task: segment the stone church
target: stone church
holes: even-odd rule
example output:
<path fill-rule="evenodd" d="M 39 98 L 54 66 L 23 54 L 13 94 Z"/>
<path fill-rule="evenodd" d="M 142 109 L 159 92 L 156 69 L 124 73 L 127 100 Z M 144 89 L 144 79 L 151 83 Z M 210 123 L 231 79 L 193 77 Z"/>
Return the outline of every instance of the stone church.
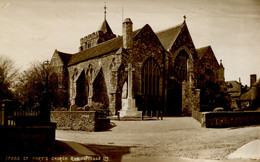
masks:
<path fill-rule="evenodd" d="M 60 84 L 67 85 L 68 89 L 68 101 L 69 107 L 74 105 L 81 107 L 95 103 L 102 103 L 106 109 L 108 109 L 111 115 L 117 114 L 122 108 L 123 102 L 127 96 L 128 72 L 125 70 L 130 62 L 134 69 L 133 74 L 133 85 L 132 94 L 136 101 L 136 105 L 140 111 L 161 111 L 167 116 L 173 116 L 191 113 L 192 109 L 198 109 L 200 104 L 200 91 L 197 86 L 201 79 L 198 75 L 205 75 L 204 79 L 213 79 L 219 83 L 224 83 L 224 69 L 223 65 L 218 63 L 211 47 L 207 46 L 196 50 L 186 23 L 186 16 L 182 23 L 159 32 L 154 32 L 152 28 L 147 24 L 138 30 L 133 30 L 133 23 L 130 18 L 126 18 L 122 25 L 122 35 L 118 36 L 113 33 L 105 17 L 100 29 L 80 39 L 80 43 L 79 52 L 72 54 L 61 52 L 56 49 L 51 60 L 51 64 L 54 68 L 52 75 L 57 75 L 59 79 Z"/>

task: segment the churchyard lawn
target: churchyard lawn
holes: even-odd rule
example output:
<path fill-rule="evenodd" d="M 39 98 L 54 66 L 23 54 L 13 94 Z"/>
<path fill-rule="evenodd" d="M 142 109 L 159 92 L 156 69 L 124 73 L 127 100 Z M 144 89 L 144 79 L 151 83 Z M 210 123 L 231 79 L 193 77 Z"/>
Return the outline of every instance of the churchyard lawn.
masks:
<path fill-rule="evenodd" d="M 109 157 L 111 159 L 122 158 L 122 156 L 127 157 L 160 157 L 164 158 L 171 157 L 182 157 L 196 159 L 223 159 L 228 155 L 243 145 L 253 140 L 260 139 L 260 125 L 254 126 L 227 128 L 216 129 L 208 128 L 202 128 L 196 120 L 190 117 L 178 117 L 166 118 L 165 116 L 164 120 L 129 121 L 118 121 L 112 120 L 111 123 L 115 126 L 108 131 L 98 132 L 70 131 L 66 130 L 56 130 L 56 139 L 62 139 L 69 140 L 81 143 L 87 147 L 104 155 Z"/>

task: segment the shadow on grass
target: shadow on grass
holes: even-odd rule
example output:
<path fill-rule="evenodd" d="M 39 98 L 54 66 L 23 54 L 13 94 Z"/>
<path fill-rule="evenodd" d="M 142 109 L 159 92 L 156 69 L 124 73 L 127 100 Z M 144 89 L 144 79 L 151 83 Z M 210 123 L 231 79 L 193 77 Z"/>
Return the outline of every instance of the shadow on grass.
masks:
<path fill-rule="evenodd" d="M 251 124 L 253 125 L 249 125 L 237 126 L 229 127 L 229 129 L 236 129 L 250 127 L 259 127 L 260 125 L 260 124 Z"/>
<path fill-rule="evenodd" d="M 53 154 L 53 156 L 69 156 L 74 155 L 72 156 L 76 155 L 75 156 L 79 155 L 76 151 L 67 144 L 65 142 L 59 141 L 56 140 L 55 143 L 55 150 Z"/>
<path fill-rule="evenodd" d="M 123 155 L 126 155 L 130 153 L 131 146 L 121 146 L 105 145 L 98 145 L 90 144 L 88 145 L 83 145 L 86 147 L 90 149 L 98 155 L 104 158 L 104 157 L 108 159 L 108 161 L 119 162 L 122 160 Z"/>
<path fill-rule="evenodd" d="M 123 155 L 131 154 L 130 153 L 130 149 L 133 147 L 127 146 L 122 146 L 104 145 L 86 144 L 80 144 L 83 146 L 97 154 L 97 156 L 102 157 L 100 158 L 104 160 L 102 161 L 110 161 L 117 162 L 121 162 L 122 160 Z M 55 152 L 53 156 L 56 157 L 78 157 L 82 156 L 82 155 L 73 150 L 71 147 L 64 142 L 60 141 L 56 141 L 56 147 Z M 99 161 L 98 159 L 97 161 Z"/>
<path fill-rule="evenodd" d="M 110 124 L 104 124 L 101 126 L 97 128 L 96 128 L 95 132 L 102 132 L 107 131 L 111 131 L 112 128 L 116 127 L 116 124 L 112 122 L 108 123 Z"/>

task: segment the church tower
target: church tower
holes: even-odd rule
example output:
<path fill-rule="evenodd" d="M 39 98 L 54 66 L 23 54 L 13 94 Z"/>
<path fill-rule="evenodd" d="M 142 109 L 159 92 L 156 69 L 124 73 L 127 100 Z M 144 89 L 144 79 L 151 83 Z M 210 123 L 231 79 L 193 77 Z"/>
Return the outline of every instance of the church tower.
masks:
<path fill-rule="evenodd" d="M 108 40 L 115 38 L 116 36 L 112 31 L 106 19 L 106 5 L 105 3 L 104 10 L 104 20 L 99 30 L 80 39 L 80 44 L 79 51 L 82 51 L 97 45 Z"/>

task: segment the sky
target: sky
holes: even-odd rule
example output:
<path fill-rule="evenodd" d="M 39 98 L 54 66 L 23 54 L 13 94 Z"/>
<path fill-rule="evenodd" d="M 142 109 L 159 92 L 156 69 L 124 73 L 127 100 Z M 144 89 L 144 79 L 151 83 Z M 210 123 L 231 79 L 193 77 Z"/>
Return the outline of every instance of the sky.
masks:
<path fill-rule="evenodd" d="M 183 16 L 186 15 L 186 22 L 196 48 L 211 45 L 218 61 L 222 59 L 225 70 L 225 81 L 234 80 L 241 78 L 242 84 L 250 85 L 250 74 L 257 74 L 258 79 L 260 76 L 260 30 L 260 0 L 220 0 L 216 1 L 210 0 L 106 0 L 107 12 L 107 20 L 114 33 L 118 35 L 122 35 L 122 20 L 128 17 L 132 19 L 134 30 L 142 27 L 146 24 L 149 24 L 155 32 L 166 29 L 179 24 L 183 22 Z M 104 0 L 0 0 L 0 55 L 5 55 L 14 61 L 19 69 L 24 69 L 30 66 L 31 62 L 39 61 L 50 60 L 55 50 L 55 49 L 67 53 L 77 53 L 81 38 L 98 30 L 104 19 Z"/>

